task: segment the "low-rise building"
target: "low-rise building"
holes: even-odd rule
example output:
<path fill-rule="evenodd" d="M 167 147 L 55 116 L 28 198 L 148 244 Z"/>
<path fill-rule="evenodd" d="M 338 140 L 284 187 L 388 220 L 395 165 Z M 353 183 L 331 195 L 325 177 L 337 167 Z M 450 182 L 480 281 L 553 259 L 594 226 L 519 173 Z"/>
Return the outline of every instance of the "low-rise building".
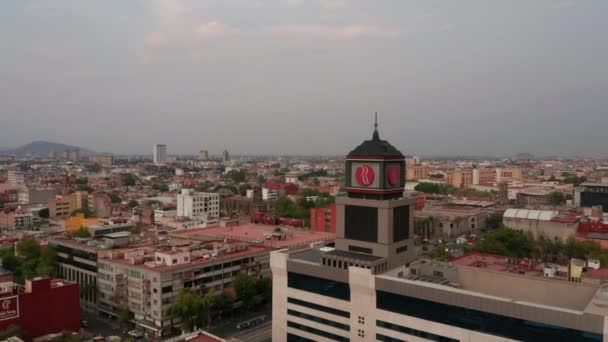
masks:
<path fill-rule="evenodd" d="M 552 239 L 557 238 L 565 241 L 576 236 L 579 225 L 580 216 L 576 213 L 545 210 L 540 210 L 518 209 L 510 208 L 505 211 L 503 215 L 503 225 L 508 228 L 519 230 L 532 233 L 534 237 L 543 236 Z"/>
<path fill-rule="evenodd" d="M 442 206 L 432 206 L 426 207 L 414 213 L 414 230 L 417 235 L 424 239 L 452 239 L 463 235 L 476 234 L 482 230 L 486 229 L 486 221 L 489 214 L 488 210 L 482 207 L 470 207 L 458 205 L 446 205 Z"/>
<path fill-rule="evenodd" d="M 80 332 L 80 323 L 79 286 L 75 283 L 60 279 L 38 278 L 31 280 L 27 280 L 24 287 L 11 283 L 3 283 L 0 292 L 0 330 L 6 329 L 12 325 L 18 326 L 26 333 L 28 340 L 52 334 L 57 334 L 65 331 Z"/>

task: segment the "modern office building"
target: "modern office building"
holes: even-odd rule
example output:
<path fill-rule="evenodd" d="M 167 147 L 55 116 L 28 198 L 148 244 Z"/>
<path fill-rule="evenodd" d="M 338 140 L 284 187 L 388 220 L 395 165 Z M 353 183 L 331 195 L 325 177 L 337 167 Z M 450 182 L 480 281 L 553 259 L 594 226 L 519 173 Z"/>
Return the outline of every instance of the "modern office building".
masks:
<path fill-rule="evenodd" d="M 228 163 L 230 160 L 230 158 L 228 150 L 224 150 L 222 154 L 222 162 L 224 163 Z"/>
<path fill-rule="evenodd" d="M 210 193 L 196 192 L 191 189 L 182 189 L 181 193 L 177 195 L 177 218 L 187 218 L 191 219 L 198 218 L 202 218 L 206 220 L 219 218 L 219 194 L 215 193 Z"/>
<path fill-rule="evenodd" d="M 164 164 L 167 162 L 167 152 L 166 145 L 162 144 L 156 144 L 154 145 L 153 156 L 153 160 L 155 165 L 159 165 Z"/>
<path fill-rule="evenodd" d="M 586 208 L 590 208 L 596 206 L 602 206 L 603 212 L 608 212 L 608 184 L 598 183 L 582 183 L 577 189 L 575 193 L 575 204 L 582 207 Z"/>
<path fill-rule="evenodd" d="M 96 291 L 86 289 L 97 287 L 97 246 L 93 244 L 89 245 L 64 236 L 59 236 L 49 239 L 49 245 L 55 248 L 57 255 L 57 269 L 58 275 L 65 279 L 77 283 L 85 292 L 82 296 L 82 305 L 95 305 L 97 301 L 97 296 Z"/>
<path fill-rule="evenodd" d="M 462 281 L 449 281 L 449 270 L 437 269 L 428 275 L 418 276 L 407 272 L 416 255 L 413 240 L 413 199 L 403 197 L 405 164 L 403 155 L 386 141 L 381 140 L 376 130 L 371 138 L 349 153 L 346 159 L 346 184 L 348 197 L 336 198 L 337 216 L 337 234 L 335 247 L 317 247 L 276 251 L 271 254 L 271 267 L 273 275 L 273 341 L 447 341 L 451 342 L 538 341 L 608 341 L 603 335 L 608 329 L 608 287 L 597 282 L 586 283 L 580 278 L 552 279 L 527 277 L 525 269 L 511 268 L 507 259 L 498 257 L 486 267 L 478 260 L 463 260 Z"/>

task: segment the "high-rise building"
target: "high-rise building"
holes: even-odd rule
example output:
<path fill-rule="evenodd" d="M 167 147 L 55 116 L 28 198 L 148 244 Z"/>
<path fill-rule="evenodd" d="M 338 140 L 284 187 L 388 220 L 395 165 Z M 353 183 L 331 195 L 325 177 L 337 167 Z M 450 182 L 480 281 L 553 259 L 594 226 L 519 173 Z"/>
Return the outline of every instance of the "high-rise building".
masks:
<path fill-rule="evenodd" d="M 230 160 L 230 158 L 228 150 L 224 150 L 222 154 L 222 162 L 224 163 L 228 163 Z"/>
<path fill-rule="evenodd" d="M 167 162 L 167 158 L 166 145 L 162 144 L 155 144 L 153 154 L 154 164 L 157 165 L 165 164 Z"/>
<path fill-rule="evenodd" d="M 271 253 L 271 266 L 273 277 L 273 341 L 456 341 L 482 342 L 515 341 L 608 341 L 603 335 L 608 331 L 608 289 L 598 281 L 581 281 L 580 274 L 582 267 L 572 267 L 566 280 L 548 279 L 536 265 L 520 260 L 509 261 L 507 257 L 475 254 L 453 263 L 425 260 L 415 261 L 416 254 L 413 236 L 413 198 L 403 198 L 405 157 L 386 141 L 380 139 L 377 129 L 371 138 L 349 153 L 346 159 L 345 183 L 348 197 L 336 197 L 337 224 L 335 246 L 322 245 L 296 250 L 282 250 Z M 536 276 L 527 275 L 533 270 L 538 271 Z"/>
<path fill-rule="evenodd" d="M 200 150 L 198 154 L 198 159 L 202 161 L 207 161 L 209 159 L 208 155 L 208 151 L 206 150 Z"/>

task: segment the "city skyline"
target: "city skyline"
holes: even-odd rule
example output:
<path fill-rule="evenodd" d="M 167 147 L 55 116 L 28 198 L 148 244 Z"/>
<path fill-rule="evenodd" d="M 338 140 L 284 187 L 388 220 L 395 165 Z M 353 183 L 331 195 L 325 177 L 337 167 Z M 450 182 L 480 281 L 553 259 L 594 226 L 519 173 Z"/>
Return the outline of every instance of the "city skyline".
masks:
<path fill-rule="evenodd" d="M 602 18 L 608 4 L 600 1 L 518 1 L 501 4 L 467 0 L 452 4 L 429 1 L 391 1 L 384 7 L 361 1 L 327 0 L 275 0 L 262 3 L 246 1 L 199 1 L 181 0 L 120 3 L 112 2 L 84 3 L 65 0 L 46 2 L 28 0 L 2 2 L 0 14 L 4 28 L 0 33 L 4 42 L 0 99 L 6 119 L 3 123 L 0 146 L 13 147 L 41 139 L 117 153 L 149 153 L 150 146 L 161 140 L 178 153 L 196 153 L 202 145 L 210 151 L 230 150 L 245 154 L 339 154 L 355 142 L 347 131 L 358 137 L 366 134 L 376 110 L 379 114 L 382 135 L 409 155 L 506 155 L 527 152 L 537 155 L 604 155 L 607 147 L 603 134 L 608 127 L 606 116 L 608 83 L 605 72 L 608 49 L 600 43 L 608 25 Z"/>

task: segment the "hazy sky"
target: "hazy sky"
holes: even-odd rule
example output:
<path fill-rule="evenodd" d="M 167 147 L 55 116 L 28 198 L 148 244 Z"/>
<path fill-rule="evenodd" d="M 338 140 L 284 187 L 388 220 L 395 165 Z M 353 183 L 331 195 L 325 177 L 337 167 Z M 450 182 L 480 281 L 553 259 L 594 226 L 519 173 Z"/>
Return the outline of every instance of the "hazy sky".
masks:
<path fill-rule="evenodd" d="M 501 0 L 453 1 L 415 0 L 1 0 L 0 5 L 0 146 L 16 146 L 35 140 L 48 140 L 119 153 L 151 153 L 153 143 L 167 143 L 169 153 L 192 153 L 204 147 L 215 155 L 225 148 L 234 153 L 295 153 L 344 154 L 362 140 L 371 136 L 373 112 L 379 111 L 381 135 L 407 154 L 512 154 L 516 153 L 608 155 L 608 0 Z"/>

